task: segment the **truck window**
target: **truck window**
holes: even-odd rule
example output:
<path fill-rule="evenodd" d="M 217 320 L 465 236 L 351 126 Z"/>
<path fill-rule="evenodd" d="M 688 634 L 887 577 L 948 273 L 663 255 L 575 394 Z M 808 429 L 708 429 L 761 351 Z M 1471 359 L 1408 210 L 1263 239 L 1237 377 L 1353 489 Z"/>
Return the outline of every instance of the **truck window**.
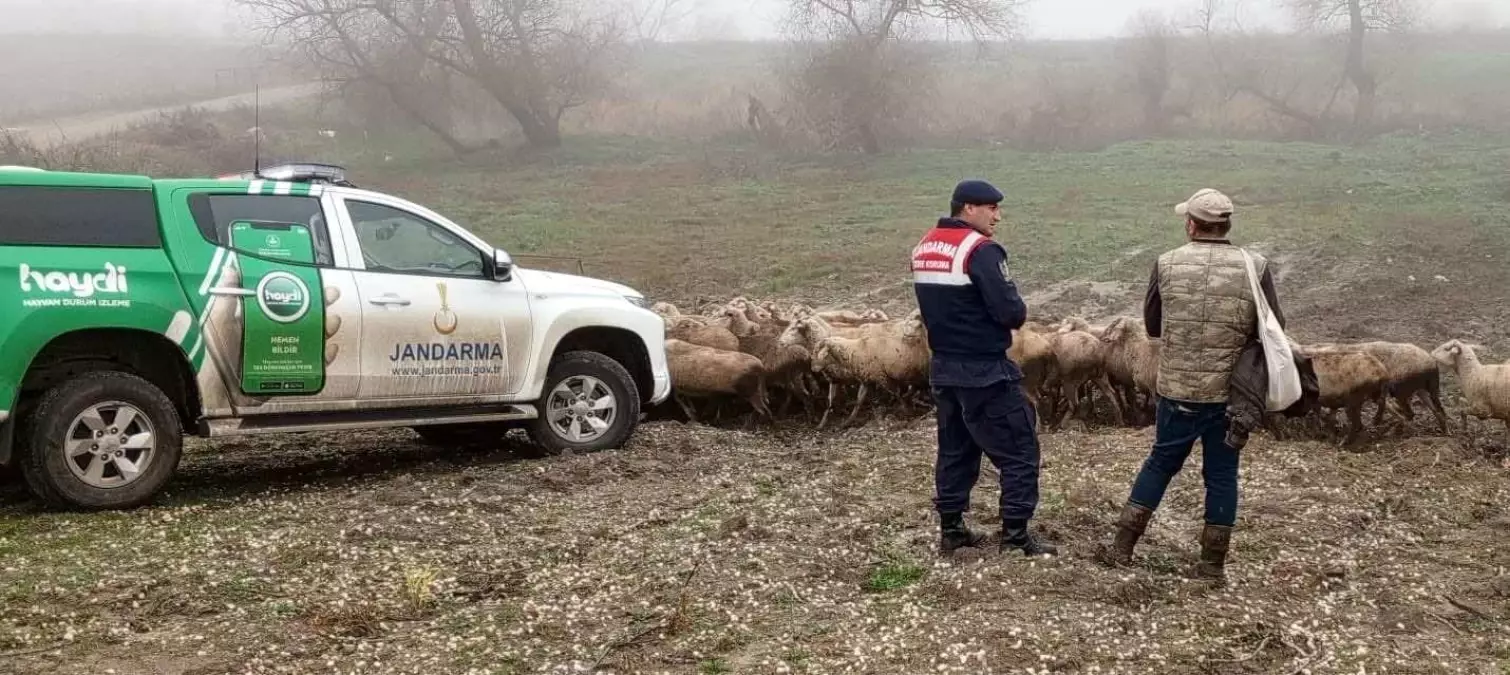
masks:
<path fill-rule="evenodd" d="M 162 243 L 155 200 L 150 190 L 62 187 L 0 186 L 0 245 L 35 245 L 150 248 L 160 247 Z"/>
<path fill-rule="evenodd" d="M 485 271 L 482 254 L 478 249 L 441 226 L 405 211 L 369 202 L 345 200 L 367 269 L 371 271 L 483 278 Z"/>
<path fill-rule="evenodd" d="M 319 197 L 300 196 L 196 193 L 189 198 L 189 206 L 198 227 L 206 239 L 220 246 L 232 248 L 229 232 L 233 223 L 239 221 L 265 221 L 303 224 L 309 227 L 314 240 L 316 265 L 328 267 L 333 266 L 330 240 Z"/>

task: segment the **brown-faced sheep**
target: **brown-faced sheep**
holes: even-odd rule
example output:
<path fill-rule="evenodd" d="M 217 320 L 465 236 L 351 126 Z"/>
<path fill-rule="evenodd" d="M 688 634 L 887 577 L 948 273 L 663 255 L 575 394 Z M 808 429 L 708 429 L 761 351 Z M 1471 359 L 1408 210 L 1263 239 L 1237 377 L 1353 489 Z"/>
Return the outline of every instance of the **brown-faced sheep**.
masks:
<path fill-rule="evenodd" d="M 1023 329 L 1012 331 L 1011 336 L 1012 343 L 1007 351 L 1008 358 L 1018 365 L 1023 374 L 1022 389 L 1032 405 L 1039 422 L 1043 420 L 1042 403 L 1046 386 L 1052 382 L 1057 382 L 1056 372 L 1057 362 L 1052 342 L 1044 333 L 1030 329 L 1025 325 Z"/>
<path fill-rule="evenodd" d="M 665 343 L 669 373 L 676 390 L 678 402 L 691 420 L 695 422 L 697 418 L 685 398 L 718 395 L 735 395 L 746 399 L 757 413 L 769 420 L 773 417 L 769 408 L 766 387 L 766 371 L 760 360 L 748 354 L 711 348 L 669 338 Z"/>
<path fill-rule="evenodd" d="M 1439 430 L 1443 433 L 1448 433 L 1448 419 L 1441 401 L 1441 370 L 1436 359 L 1426 350 L 1413 344 L 1382 341 L 1370 341 L 1359 343 L 1324 343 L 1308 345 L 1309 349 L 1317 351 L 1359 351 L 1370 354 L 1379 359 L 1389 372 L 1390 386 L 1397 410 L 1406 420 L 1413 420 L 1416 415 L 1409 400 L 1419 394 L 1437 419 Z M 1377 426 L 1383 421 L 1384 407 L 1380 406 L 1372 423 Z"/>
<path fill-rule="evenodd" d="M 1510 364 L 1482 364 L 1473 346 L 1455 338 L 1439 346 L 1431 354 L 1436 361 L 1452 369 L 1458 380 L 1468 407 L 1461 413 L 1465 427 L 1468 414 L 1480 419 L 1500 419 L 1510 432 Z"/>
<path fill-rule="evenodd" d="M 1112 406 L 1116 425 L 1122 425 L 1124 418 L 1122 409 L 1113 391 L 1105 370 L 1106 348 L 1098 338 L 1087 332 L 1075 330 L 1048 333 L 1055 354 L 1059 394 L 1067 404 L 1062 412 L 1055 418 L 1054 427 L 1060 426 L 1069 414 L 1079 410 L 1082 404 L 1080 395 L 1081 385 L 1092 382 L 1105 395 Z"/>
<path fill-rule="evenodd" d="M 1157 397 L 1157 377 L 1162 341 L 1148 337 L 1143 320 L 1130 317 L 1118 317 L 1107 325 L 1100 339 L 1107 347 L 1105 366 L 1108 377 L 1121 397 L 1120 402 L 1129 415 L 1135 410 L 1145 413 L 1149 411 Z M 1146 395 L 1148 403 L 1140 405 L 1138 401 L 1140 392 Z"/>
<path fill-rule="evenodd" d="M 845 425 L 851 424 L 858 415 L 871 385 L 893 392 L 900 386 L 927 386 L 931 351 L 928 347 L 921 322 L 909 322 L 902 335 L 849 338 L 835 336 L 822 339 L 813 354 L 811 365 L 812 370 L 822 374 L 830 380 L 830 404 L 819 423 L 820 428 L 824 427 L 831 411 L 837 382 L 857 382 L 860 386 L 857 401 Z"/>

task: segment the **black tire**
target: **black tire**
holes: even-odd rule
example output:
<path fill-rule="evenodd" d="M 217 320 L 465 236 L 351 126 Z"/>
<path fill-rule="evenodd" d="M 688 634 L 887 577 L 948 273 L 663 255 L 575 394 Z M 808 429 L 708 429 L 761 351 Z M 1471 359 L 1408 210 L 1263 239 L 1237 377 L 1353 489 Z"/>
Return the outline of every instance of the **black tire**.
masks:
<path fill-rule="evenodd" d="M 411 427 L 424 443 L 440 447 L 487 446 L 491 447 L 500 445 L 508 431 L 518 426 L 514 423 L 506 422 L 480 422 L 474 423 L 423 425 Z"/>
<path fill-rule="evenodd" d="M 73 510 L 108 510 L 133 508 L 148 503 L 176 471 L 182 454 L 182 424 L 172 402 L 158 387 L 137 376 L 117 371 L 94 371 L 79 375 L 56 385 L 43 394 L 32 412 L 22 419 L 16 438 L 21 473 L 31 493 L 48 507 Z M 95 487 L 84 482 L 69 469 L 64 444 L 75 418 L 91 407 L 111 401 L 127 403 L 140 411 L 152 428 L 154 445 L 153 454 L 145 470 L 134 480 L 119 487 Z"/>
<path fill-rule="evenodd" d="M 638 426 L 641 410 L 639 392 L 631 375 L 620 363 L 605 355 L 596 352 L 576 351 L 560 355 L 552 364 L 541 392 L 539 416 L 530 422 L 526 429 L 531 442 L 550 453 L 572 452 L 585 453 L 622 447 Z M 602 381 L 611 391 L 617 405 L 609 428 L 599 436 L 585 442 L 574 442 L 558 434 L 551 426 L 548 413 L 551 393 L 562 381 L 575 376 L 589 376 Z"/>

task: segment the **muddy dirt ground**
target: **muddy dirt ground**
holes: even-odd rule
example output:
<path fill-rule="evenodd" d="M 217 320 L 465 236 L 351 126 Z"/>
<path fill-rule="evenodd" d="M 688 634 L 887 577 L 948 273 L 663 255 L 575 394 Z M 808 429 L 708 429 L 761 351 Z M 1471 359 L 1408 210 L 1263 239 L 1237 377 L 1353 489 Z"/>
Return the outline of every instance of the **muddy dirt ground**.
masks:
<path fill-rule="evenodd" d="M 13 489 L 0 508 L 0 673 L 62 674 L 736 672 L 1469 673 L 1501 675 L 1510 659 L 1510 476 L 1496 430 L 1477 441 L 1424 435 L 1345 450 L 1322 442 L 1276 443 L 1259 434 L 1245 452 L 1241 513 L 1225 590 L 1181 577 L 1195 556 L 1201 497 L 1199 452 L 1176 481 L 1131 569 L 1105 569 L 1089 557 L 1109 537 L 1118 506 L 1150 440 L 1149 429 L 1045 433 L 1042 502 L 1037 527 L 1065 549 L 1058 560 L 995 554 L 940 561 L 931 509 L 932 419 L 885 419 L 862 429 L 823 434 L 793 428 L 752 432 L 652 423 L 623 451 L 543 458 L 521 445 L 453 450 L 424 446 L 408 431 L 306 436 L 196 448 L 159 506 L 129 514 L 91 516 L 39 514 Z M 974 495 L 973 523 L 994 532 L 995 474 L 987 468 Z"/>

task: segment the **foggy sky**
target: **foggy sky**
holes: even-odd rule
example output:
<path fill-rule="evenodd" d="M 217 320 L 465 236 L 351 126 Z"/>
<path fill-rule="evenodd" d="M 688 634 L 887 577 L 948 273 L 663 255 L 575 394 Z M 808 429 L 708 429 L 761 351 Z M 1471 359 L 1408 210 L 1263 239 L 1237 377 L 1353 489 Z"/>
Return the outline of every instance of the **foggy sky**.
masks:
<path fill-rule="evenodd" d="M 165 34 L 192 32 L 205 36 L 242 36 L 231 0 L 0 0 L 0 34 L 24 32 L 147 32 Z M 1199 5 L 1199 0 L 1033 0 L 1026 11 L 1025 37 L 1072 40 L 1126 34 L 1129 20 L 1141 10 L 1154 9 L 1182 18 L 1189 17 Z M 692 15 L 669 30 L 667 37 L 711 39 L 769 39 L 779 37 L 779 21 L 790 0 L 682 0 L 693 6 Z M 1449 28 L 1467 25 L 1479 28 L 1510 25 L 1510 0 L 1425 0 L 1430 23 Z M 1277 0 L 1241 0 L 1244 25 L 1250 28 L 1268 27 L 1287 28 L 1286 15 L 1274 9 Z"/>

